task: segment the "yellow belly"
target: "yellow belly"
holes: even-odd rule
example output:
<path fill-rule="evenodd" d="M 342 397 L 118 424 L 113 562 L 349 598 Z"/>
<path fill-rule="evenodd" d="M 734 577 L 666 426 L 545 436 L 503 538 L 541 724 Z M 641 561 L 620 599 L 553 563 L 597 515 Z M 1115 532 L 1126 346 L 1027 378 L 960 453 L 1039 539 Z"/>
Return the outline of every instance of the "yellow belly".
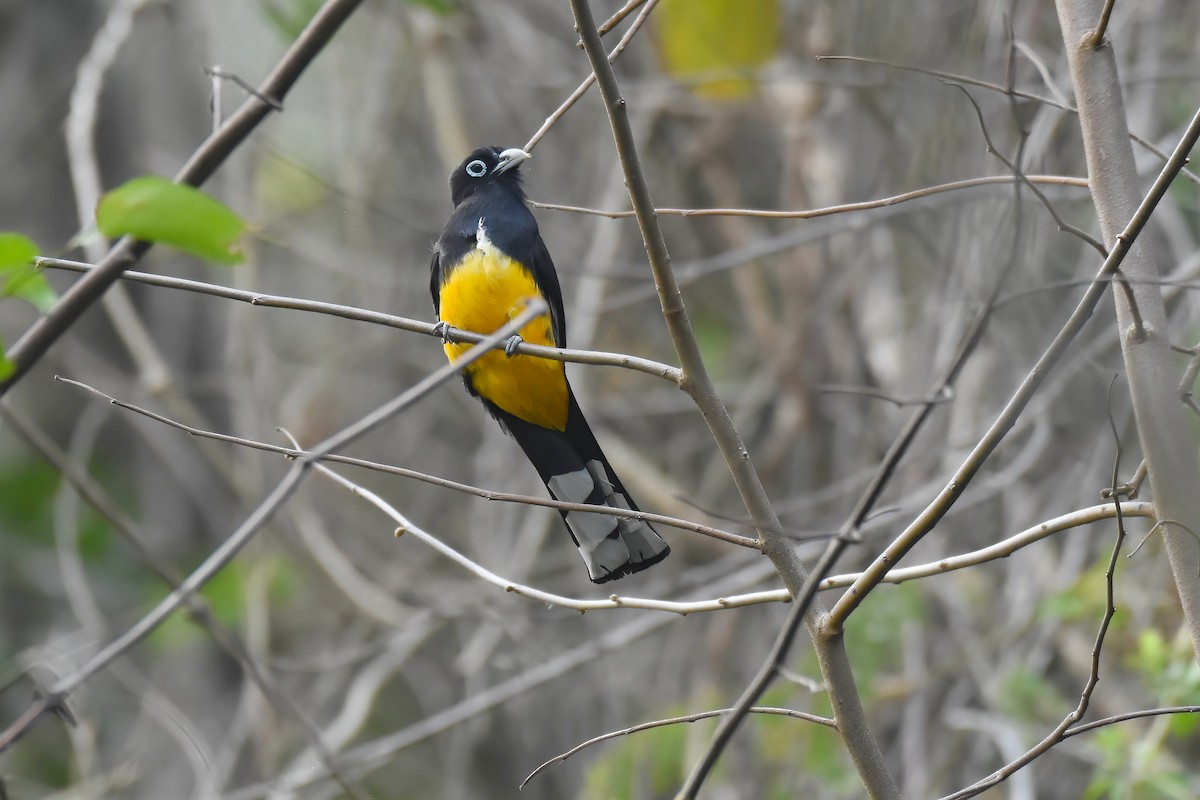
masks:
<path fill-rule="evenodd" d="M 486 334 L 494 332 L 523 310 L 526 301 L 541 295 L 531 273 L 517 262 L 496 251 L 473 250 L 454 268 L 440 288 L 439 315 L 441 320 L 456 328 Z M 561 431 L 567 426 L 568 394 L 564 363 L 523 355 L 509 356 L 494 349 L 465 369 L 474 391 L 507 412 L 536 425 Z M 555 346 L 550 318 L 547 314 L 534 320 L 521 329 L 520 336 L 530 344 Z M 451 360 L 472 345 L 449 343 L 443 347 Z"/>

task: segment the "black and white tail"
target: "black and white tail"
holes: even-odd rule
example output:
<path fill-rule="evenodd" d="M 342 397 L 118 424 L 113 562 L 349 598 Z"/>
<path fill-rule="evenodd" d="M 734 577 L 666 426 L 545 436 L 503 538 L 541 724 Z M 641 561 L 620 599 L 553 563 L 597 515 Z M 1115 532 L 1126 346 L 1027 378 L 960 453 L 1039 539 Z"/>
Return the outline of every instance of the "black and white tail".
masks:
<path fill-rule="evenodd" d="M 538 471 L 553 498 L 564 502 L 583 503 L 633 510 L 638 510 L 607 461 L 571 393 L 566 431 L 560 432 L 528 423 L 489 404 L 496 417 L 513 436 Z M 594 583 L 604 583 L 649 567 L 665 558 L 671 549 L 648 523 L 628 517 L 616 517 L 593 512 L 561 511 L 562 516 Z"/>

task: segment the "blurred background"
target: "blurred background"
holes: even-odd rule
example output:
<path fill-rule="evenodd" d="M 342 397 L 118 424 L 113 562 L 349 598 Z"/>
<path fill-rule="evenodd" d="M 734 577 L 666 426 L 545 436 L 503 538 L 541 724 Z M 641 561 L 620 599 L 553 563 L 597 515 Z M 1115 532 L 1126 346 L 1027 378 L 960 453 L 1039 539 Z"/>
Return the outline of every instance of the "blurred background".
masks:
<path fill-rule="evenodd" d="M 75 727 L 49 717 L 0 759 L 10 798 L 346 797 L 311 744 L 318 730 L 346 773 L 375 798 L 507 798 L 538 764 L 593 736 L 654 719 L 730 705 L 760 665 L 787 607 L 771 604 L 683 617 L 631 609 L 582 614 L 508 595 L 423 546 L 362 500 L 314 474 L 245 551 L 203 591 L 215 621 L 207 627 L 181 613 L 70 697 Z M 937 493 L 1058 329 L 1101 262 L 1092 247 L 1061 231 L 1032 192 L 1007 182 L 809 219 L 663 216 L 667 241 L 707 363 L 787 528 L 812 556 L 844 519 L 911 408 L 835 387 L 867 387 L 899 402 L 929 395 L 971 321 L 996 296 L 986 332 L 954 389 L 907 456 L 866 536 L 837 570 L 861 569 Z M 1011 85 L 1041 100 L 970 86 L 995 148 L 1032 175 L 1087 177 L 1061 37 L 1052 5 L 1024 2 L 801 3 L 790 0 L 662 0 L 616 65 L 654 198 L 659 207 L 801 210 L 879 199 L 961 179 L 1012 174 L 990 153 L 969 98 L 928 73 L 814 57 L 850 54 Z M 432 245 L 450 211 L 446 175 L 476 145 L 522 146 L 590 72 L 565 1 L 372 0 L 358 10 L 285 101 L 203 188 L 252 222 L 245 264 L 222 268 L 155 247 L 138 270 L 432 320 L 427 273 Z M 52 379 L 59 374 L 199 428 L 285 445 L 277 426 L 310 445 L 356 420 L 445 362 L 438 340 L 379 326 L 124 282 L 125 299 L 92 309 L 6 399 L 7 406 L 125 513 L 157 563 L 186 575 L 238 525 L 288 469 L 278 456 L 188 436 Z M 213 127 L 213 65 L 257 85 L 320 4 L 312 0 L 0 2 L 0 229 L 30 236 L 46 255 L 88 260 L 97 246 L 86 176 L 106 191 L 140 174 L 174 175 Z M 1005 560 L 875 592 L 851 620 L 848 649 L 873 728 L 905 797 L 938 797 L 983 777 L 1039 740 L 1073 708 L 1087 676 L 1116 526 L 1102 522 L 1052 537 Z M 135 622 L 169 591 L 145 557 L 73 490 L 9 419 L 0 421 L 0 726 L 17 719 L 35 694 Z M 1108 300 L 965 497 L 904 563 L 913 565 L 980 548 L 1048 519 L 1100 503 L 1121 437 L 1120 481 L 1132 477 L 1139 460 L 1124 383 L 1115 325 Z M 571 596 L 700 599 L 780 586 L 765 558 L 665 526 L 674 555 L 654 569 L 603 588 L 592 587 L 555 511 L 487 501 L 398 477 L 338 466 L 440 539 L 505 578 Z M 724 463 L 689 398 L 667 382 L 629 370 L 569 365 L 571 381 L 607 453 L 642 508 L 752 534 Z M 633 219 L 534 209 L 563 283 L 570 344 L 676 363 Z M 1200 684 L 1161 546 L 1153 536 L 1117 573 L 1116 605 L 1093 715 L 1200 701 Z M 1197 719 L 1160 717 L 1073 738 L 1010 780 L 995 797 L 1200 797 Z M 544 494 L 517 447 L 458 385 L 447 384 L 347 453 L 499 491 Z M 1117 4 L 1110 28 L 1132 131 L 1169 152 L 1200 98 L 1199 5 L 1178 0 Z M 715 798 L 859 798 L 861 787 L 834 731 L 790 718 L 753 719 L 746 723 L 703 796 Z M 670 798 L 712 733 L 707 722 L 640 733 L 589 748 L 533 779 L 520 797 Z M 524 170 L 530 200 L 619 212 L 629 207 L 606 116 L 593 88 L 544 136 Z M 1179 178 L 1147 233 L 1158 249 L 1176 344 L 1197 343 L 1197 180 Z M 828 715 L 811 649 L 802 640 L 766 703 Z M 1062 219 L 1096 234 L 1091 200 L 1077 181 L 1040 184 Z M 33 307 L 0 299 L 0 335 L 10 346 L 37 317 Z M 107 19 L 111 69 L 86 69 Z M 245 95 L 225 81 L 215 102 L 227 115 Z M 1135 144 L 1147 187 L 1162 160 Z M 264 695 L 231 634 L 272 689 Z M 48 272 L 60 292 L 76 278 Z M 621 5 L 593 2 L 599 20 Z M 1127 521 L 1135 543 L 1149 525 Z"/>

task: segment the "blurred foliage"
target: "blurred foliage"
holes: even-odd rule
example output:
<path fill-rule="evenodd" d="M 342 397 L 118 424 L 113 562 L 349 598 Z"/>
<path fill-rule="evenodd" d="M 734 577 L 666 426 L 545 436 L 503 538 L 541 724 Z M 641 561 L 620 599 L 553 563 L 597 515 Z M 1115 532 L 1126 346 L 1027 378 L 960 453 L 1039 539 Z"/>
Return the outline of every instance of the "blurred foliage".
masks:
<path fill-rule="evenodd" d="M 663 0 L 654 17 L 660 55 L 666 72 L 687 85 L 700 97 L 716 100 L 734 100 L 744 98 L 756 89 L 755 71 L 773 59 L 780 40 L 780 0 Z"/>
<path fill-rule="evenodd" d="M 607 752 L 591 756 L 591 763 L 586 772 L 581 800 L 629 800 L 646 796 L 638 787 L 648 788 L 652 798 L 671 798 L 686 775 L 687 766 L 685 755 L 690 736 L 715 731 L 716 720 L 704 720 L 693 723 L 668 725 L 628 735 L 613 743 L 602 743 L 593 747 L 607 748 Z M 680 705 L 655 710 L 654 715 L 663 719 L 692 713 Z"/>
<path fill-rule="evenodd" d="M 143 176 L 132 179 L 101 197 L 96 212 L 97 226 L 105 236 L 112 238 L 129 235 L 144 241 L 168 245 L 215 263 L 232 265 L 244 260 L 240 239 L 246 229 L 246 224 L 239 216 L 222 204 L 197 189 L 156 176 Z"/>
<path fill-rule="evenodd" d="M 0 463 L 0 520 L 6 535 L 47 545 L 47 531 L 51 529 L 53 497 L 60 481 L 57 471 L 44 461 L 31 456 L 12 458 Z"/>
<path fill-rule="evenodd" d="M 267 215 L 285 217 L 310 210 L 328 196 L 328 187 L 321 179 L 295 161 L 272 153 L 257 163 L 254 176 L 255 195 L 264 205 Z"/>
<path fill-rule="evenodd" d="M 259 0 L 259 5 L 264 17 L 279 36 L 286 41 L 291 41 L 298 37 L 308 23 L 324 4 L 324 0 Z M 400 0 L 410 5 L 424 7 L 441 14 L 451 13 L 455 8 L 451 0 Z"/>
<path fill-rule="evenodd" d="M 285 559 L 275 556 L 265 556 L 257 559 L 247 558 L 236 560 L 225 567 L 201 589 L 199 594 L 207 603 L 214 619 L 224 627 L 236 629 L 243 625 L 247 612 L 247 587 L 252 572 L 260 572 L 265 575 L 268 601 L 285 604 L 291 601 L 302 588 L 302 578 L 294 566 Z M 149 642 L 164 654 L 200 644 L 209 638 L 209 633 L 190 615 L 184 612 L 175 614 L 152 633 Z M 163 596 L 162 584 L 146 585 L 145 596 L 154 600 L 147 600 L 146 611 L 153 607 Z"/>
<path fill-rule="evenodd" d="M 906 625 L 925 616 L 925 599 L 921 589 L 915 582 L 894 585 L 884 584 L 865 598 L 846 630 L 846 644 L 855 665 L 855 677 L 862 691 L 870 695 L 877 693 L 877 683 L 884 673 L 894 671 L 901 658 L 903 642 L 906 632 Z"/>
<path fill-rule="evenodd" d="M 291 41 L 298 37 L 310 20 L 324 4 L 324 0 L 259 0 L 259 6 L 265 18 L 277 34 L 286 41 Z"/>

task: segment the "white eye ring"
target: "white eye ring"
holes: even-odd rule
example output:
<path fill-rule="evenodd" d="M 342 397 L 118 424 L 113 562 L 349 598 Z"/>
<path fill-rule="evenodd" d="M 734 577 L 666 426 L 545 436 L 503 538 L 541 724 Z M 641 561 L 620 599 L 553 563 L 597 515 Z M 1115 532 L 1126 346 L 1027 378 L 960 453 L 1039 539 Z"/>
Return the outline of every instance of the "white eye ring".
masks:
<path fill-rule="evenodd" d="M 487 165 L 481 160 L 475 160 L 466 165 L 465 171 L 468 175 L 475 178 L 481 177 L 487 173 Z"/>

